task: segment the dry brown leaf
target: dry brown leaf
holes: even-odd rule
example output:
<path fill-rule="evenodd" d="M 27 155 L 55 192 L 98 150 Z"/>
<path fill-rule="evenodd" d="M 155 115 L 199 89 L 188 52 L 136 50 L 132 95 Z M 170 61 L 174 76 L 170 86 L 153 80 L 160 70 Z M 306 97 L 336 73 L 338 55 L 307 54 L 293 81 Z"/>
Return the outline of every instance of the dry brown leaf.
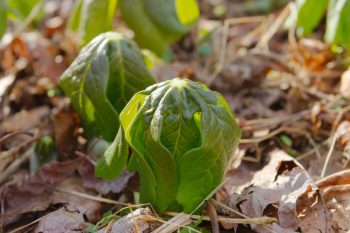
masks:
<path fill-rule="evenodd" d="M 133 211 L 129 214 L 118 220 L 113 224 L 109 232 L 112 233 L 137 233 L 150 232 L 155 229 L 154 223 L 151 222 L 149 216 L 152 218 L 153 217 L 152 212 L 149 208 L 141 208 Z M 104 228 L 100 230 L 99 229 L 98 233 L 104 233 L 106 232 L 106 228 Z"/>
<path fill-rule="evenodd" d="M 293 232 L 309 232 L 326 233 L 328 224 L 326 215 L 327 211 L 317 187 L 302 167 L 291 157 L 282 151 L 273 151 L 270 155 L 270 161 L 264 168 L 254 173 L 252 180 L 247 184 L 243 184 L 244 188 L 239 195 L 232 193 L 227 202 L 230 207 L 239 209 L 244 214 L 250 217 L 259 217 L 266 216 L 278 218 L 278 223 L 274 223 L 266 226 L 252 225 L 253 230 L 263 233 L 271 230 L 278 233 Z M 239 177 L 232 177 L 232 179 L 239 179 Z"/>
<path fill-rule="evenodd" d="M 331 175 L 317 182 L 317 184 L 321 191 L 321 194 L 326 204 L 329 209 L 329 220 L 330 224 L 328 227 L 328 233 L 343 233 L 350 232 L 350 221 L 349 223 L 350 215 L 350 170 L 345 170 Z"/>
<path fill-rule="evenodd" d="M 6 119 L 2 122 L 0 124 L 0 132 L 3 133 L 18 131 L 25 131 L 37 125 L 42 122 L 42 119 L 46 117 L 50 114 L 50 110 L 48 106 L 43 106 L 27 111 L 22 111 Z"/>
<path fill-rule="evenodd" d="M 178 213 L 173 217 L 164 223 L 154 231 L 151 233 L 157 233 L 174 232 L 178 230 L 183 226 L 184 226 L 188 225 L 192 223 L 192 220 L 190 219 L 190 215 L 189 215 L 182 212 L 180 213 Z"/>
<path fill-rule="evenodd" d="M 101 194 L 118 193 L 122 192 L 127 185 L 129 181 L 135 173 L 124 172 L 117 178 L 113 180 L 109 181 L 103 180 L 99 178 L 97 178 L 94 174 L 94 166 L 90 163 L 88 161 L 84 160 L 79 167 L 79 172 L 83 179 L 83 183 L 86 188 L 90 188 L 95 190 L 96 191 Z"/>
<path fill-rule="evenodd" d="M 2 101 L 3 97 L 6 92 L 8 88 L 9 87 L 14 83 L 15 79 L 14 75 L 6 75 L 8 76 L 1 77 L 0 80 L 0 101 Z"/>
<path fill-rule="evenodd" d="M 224 66 L 221 72 L 219 73 L 217 82 L 221 80 L 224 84 L 225 88 L 234 91 L 238 91 L 243 88 L 247 88 L 259 85 L 265 77 L 267 73 L 271 70 L 283 71 L 288 73 L 292 73 L 291 69 L 288 67 L 284 61 L 272 56 L 268 56 L 264 54 L 247 53 L 246 55 L 240 56 L 236 58 L 228 64 Z"/>
<path fill-rule="evenodd" d="M 336 134 L 338 138 L 337 138 L 339 142 L 343 149 L 342 148 L 343 155 L 346 159 L 348 162 L 350 159 L 350 121 L 344 121 L 340 123 L 337 129 Z"/>
<path fill-rule="evenodd" d="M 0 50 L 2 59 L 0 65 L 4 69 L 9 69 L 15 66 L 18 61 L 26 61 L 30 66 L 34 68 L 34 74 L 38 76 L 43 76 L 47 77 L 51 79 L 57 83 L 59 77 L 67 67 L 67 63 L 62 55 L 62 50 L 65 48 L 60 48 L 62 41 L 68 40 L 65 38 L 59 38 L 62 40 L 58 43 L 45 37 L 40 33 L 36 32 L 25 32 L 16 37 L 12 38 L 8 40 L 7 44 L 5 44 L 3 49 Z M 67 56 L 76 51 L 63 51 L 68 53 Z"/>
<path fill-rule="evenodd" d="M 53 189 L 43 191 L 43 187 L 32 185 L 32 193 L 26 192 L 22 190 L 10 190 L 13 192 L 5 192 L 5 214 L 0 217 L 0 227 L 11 227 L 11 225 L 22 225 L 21 222 L 26 221 L 26 217 L 36 213 L 46 211 L 51 206 L 62 205 L 66 207 L 65 211 L 59 213 L 58 215 L 54 214 L 44 218 L 42 224 L 39 223 L 39 229 L 48 225 L 55 225 L 60 223 L 62 227 L 70 228 L 71 224 L 76 223 L 76 220 L 72 221 L 67 221 L 67 214 L 70 215 L 73 213 L 72 217 L 91 222 L 96 222 L 101 218 L 100 211 L 102 207 L 101 203 L 74 195 L 70 195 L 62 192 L 57 191 L 53 192 Z M 77 178 L 69 178 L 54 186 L 56 188 L 85 193 L 92 195 L 96 194 L 83 187 L 82 181 Z M 51 232 L 65 232 L 63 231 L 48 231 Z"/>
<path fill-rule="evenodd" d="M 94 176 L 94 166 L 82 157 L 77 159 L 64 162 L 52 162 L 42 166 L 36 174 L 28 180 L 16 186 L 5 187 L 1 190 L 4 201 L 4 206 L 5 214 L 0 217 L 0 227 L 4 226 L 12 222 L 16 222 L 21 221 L 20 215 L 40 211 L 44 211 L 52 205 L 57 204 L 64 204 L 70 208 L 77 209 L 80 214 L 84 214 L 87 219 L 92 222 L 98 221 L 100 217 L 99 211 L 101 207 L 100 203 L 65 193 L 55 191 L 56 188 L 72 191 L 76 191 L 94 195 L 94 190 L 102 194 L 113 193 L 119 193 L 123 191 L 133 174 L 131 173 L 123 173 L 119 178 L 112 181 L 104 181 Z M 76 176 L 79 172 L 81 179 Z"/>
<path fill-rule="evenodd" d="M 285 93 L 279 88 L 255 88 L 249 89 L 249 87 L 246 91 L 242 92 L 241 91 L 242 95 L 237 95 L 233 96 L 231 92 L 224 92 L 222 93 L 225 98 L 228 102 L 231 108 L 237 116 L 241 118 L 252 119 L 260 118 L 281 117 L 287 116 L 289 114 L 287 111 L 289 103 L 287 101 Z"/>
<path fill-rule="evenodd" d="M 74 209 L 70 209 L 67 207 L 58 210 L 47 215 L 38 223 L 38 225 L 34 231 L 34 233 L 64 233 L 62 232 L 68 233 L 85 232 L 86 228 L 87 228 L 87 224 L 84 219 L 82 214 L 81 214 Z"/>
<path fill-rule="evenodd" d="M 48 196 L 51 205 L 64 204 L 65 207 L 46 216 L 40 221 L 37 227 L 34 232 L 56 233 L 65 232 L 76 232 L 78 231 L 85 232 L 88 222 L 96 222 L 101 218 L 100 211 L 103 206 L 99 202 L 79 197 L 75 195 L 71 195 L 64 193 L 59 192 L 55 192 L 50 196 Z M 92 194 L 91 191 L 86 190 L 82 185 L 80 180 L 76 178 L 69 178 L 57 187 L 59 188 L 72 191 L 76 191 L 89 194 Z"/>
<path fill-rule="evenodd" d="M 78 126 L 78 120 L 76 115 L 72 109 L 69 106 L 65 106 L 61 108 L 60 107 L 56 109 L 51 117 L 53 132 L 54 137 L 57 151 L 61 158 L 67 158 L 71 157 L 74 152 L 75 147 L 77 140 L 77 136 L 75 130 Z"/>
<path fill-rule="evenodd" d="M 16 217 L 27 212 L 40 211 L 47 209 L 51 202 L 52 190 L 62 183 L 66 179 L 72 176 L 83 159 L 77 159 L 65 163 L 53 162 L 45 165 L 41 167 L 37 174 L 26 181 L 22 181 L 23 183 L 16 186 L 6 186 L 2 187 L 2 194 L 5 214 L 0 219 L 0 226 L 6 225 Z"/>
<path fill-rule="evenodd" d="M 16 37 L 9 39 L 7 42 L 9 43 L 4 44 L 4 49 L 1 50 L 2 54 L 1 64 L 0 64 L 3 69 L 9 69 L 14 66 L 15 66 L 15 63 L 18 58 L 24 59 L 27 61 L 32 61 L 33 59 L 29 48 L 25 41 L 24 41 L 22 37 L 18 36 L 20 37 Z"/>
<path fill-rule="evenodd" d="M 297 46 L 296 50 L 292 51 L 291 55 L 293 60 L 303 66 L 304 66 L 310 70 L 315 71 L 320 71 L 326 69 L 326 68 L 325 64 L 332 59 L 332 53 L 329 46 L 321 41 L 316 39 L 306 38 L 299 40 Z"/>
<path fill-rule="evenodd" d="M 346 70 L 341 76 L 340 91 L 340 93 L 343 97 L 350 98 L 350 69 Z"/>
<path fill-rule="evenodd" d="M 159 82 L 164 81 L 171 79 L 175 77 L 183 77 L 188 78 L 193 80 L 196 75 L 196 64 L 187 63 L 173 62 L 172 64 L 162 63 L 156 64 L 152 71 L 153 74 Z"/>

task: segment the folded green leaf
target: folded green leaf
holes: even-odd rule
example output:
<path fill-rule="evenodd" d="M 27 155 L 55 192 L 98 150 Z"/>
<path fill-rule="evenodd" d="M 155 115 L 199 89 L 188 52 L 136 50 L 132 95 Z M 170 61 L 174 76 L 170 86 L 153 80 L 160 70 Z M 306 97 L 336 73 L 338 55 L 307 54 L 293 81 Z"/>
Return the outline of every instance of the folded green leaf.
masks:
<path fill-rule="evenodd" d="M 307 35 L 311 33 L 316 27 L 320 22 L 325 13 L 329 0 L 297 0 L 296 3 L 298 9 L 297 24 L 302 35 Z"/>
<path fill-rule="evenodd" d="M 350 42 L 349 37 L 350 39 L 350 1 L 346 0 L 330 0 L 328 11 L 326 29 L 325 40 L 330 43 L 334 43 L 339 44 L 348 49 L 350 48 Z"/>
<path fill-rule="evenodd" d="M 346 0 L 297 0 L 296 3 L 298 11 L 297 16 L 297 24 L 298 28 L 302 35 L 307 35 L 312 32 L 321 21 L 323 17 L 328 3 L 328 8 L 326 26 L 325 40 L 327 43 L 340 45 L 347 49 L 350 49 L 350 18 L 348 17 L 350 13 L 350 1 Z"/>
<path fill-rule="evenodd" d="M 76 31 L 80 28 L 79 27 L 81 16 L 81 11 L 83 4 L 83 0 L 76 0 L 74 4 L 74 6 L 72 12 L 69 17 L 68 22 L 69 27 L 72 31 Z"/>
<path fill-rule="evenodd" d="M 123 38 L 120 34 L 110 32 L 102 34 L 91 41 L 88 45 L 84 47 L 79 55 L 71 65 L 64 73 L 61 78 L 60 84 L 66 94 L 70 99 L 75 109 L 80 116 L 86 131 L 89 136 L 102 135 L 107 141 L 111 141 L 115 138 L 119 125 L 118 116 L 121 111 L 134 93 L 143 89 L 155 82 L 145 65 L 140 51 L 137 46 L 133 41 Z"/>
<path fill-rule="evenodd" d="M 122 172 L 125 166 L 128 156 L 128 145 L 124 137 L 124 133 L 121 127 L 119 130 L 115 139 L 111 146 L 107 149 L 104 155 L 99 161 L 96 166 L 95 171 L 95 175 L 99 177 L 102 177 L 107 180 L 110 180 L 120 175 Z"/>
<path fill-rule="evenodd" d="M 43 0 L 29 0 L 31 1 L 25 0 L 7 0 L 7 4 L 8 6 L 16 11 L 16 17 L 20 16 L 21 19 L 25 19 L 31 12 L 34 7 L 42 1 Z"/>
<path fill-rule="evenodd" d="M 1 5 L 5 5 L 4 0 L 0 0 L 0 40 L 1 38 L 6 31 L 7 27 L 7 10 Z"/>
<path fill-rule="evenodd" d="M 200 14 L 199 9 L 197 2 L 197 0 L 176 0 L 176 10 L 179 20 L 182 23 L 180 24 L 188 25 L 192 23 L 198 18 Z"/>
<path fill-rule="evenodd" d="M 179 21 L 174 0 L 158 1 L 160 0 L 144 0 L 144 4 L 146 13 L 152 21 L 156 26 L 163 37 L 167 42 L 171 42 L 176 40 L 184 34 L 189 31 L 190 27 L 181 23 Z M 193 23 L 197 18 L 196 16 L 191 23 Z"/>
<path fill-rule="evenodd" d="M 120 114 L 120 121 L 125 133 L 125 138 L 138 158 L 138 169 L 141 179 L 141 202 L 152 203 L 158 210 L 163 211 L 180 205 L 187 212 L 192 212 L 221 181 L 227 164 L 238 143 L 241 132 L 224 98 L 216 92 L 208 90 L 204 85 L 187 80 L 174 79 L 151 86 L 135 95 Z M 119 153 L 115 150 L 115 156 L 120 157 Z"/>
<path fill-rule="evenodd" d="M 84 0 L 80 6 L 77 2 L 74 17 L 80 17 L 79 27 L 79 31 L 80 43 L 83 47 L 85 45 L 95 37 L 103 32 L 110 31 L 112 28 L 112 23 L 117 3 L 117 0 Z M 77 26 L 77 20 L 71 19 L 73 20 L 72 24 L 73 28 Z"/>
<path fill-rule="evenodd" d="M 135 33 L 135 39 L 141 46 L 152 50 L 161 55 L 164 53 L 167 44 L 175 41 L 187 32 L 198 17 L 198 12 L 192 12 L 198 10 L 197 3 L 192 1 L 191 7 L 185 11 L 181 8 L 177 9 L 175 4 L 175 0 L 120 0 L 120 8 L 122 12 L 123 18 L 131 29 L 133 29 Z M 179 18 L 181 15 L 181 19 L 186 18 L 186 24 L 182 24 Z"/>

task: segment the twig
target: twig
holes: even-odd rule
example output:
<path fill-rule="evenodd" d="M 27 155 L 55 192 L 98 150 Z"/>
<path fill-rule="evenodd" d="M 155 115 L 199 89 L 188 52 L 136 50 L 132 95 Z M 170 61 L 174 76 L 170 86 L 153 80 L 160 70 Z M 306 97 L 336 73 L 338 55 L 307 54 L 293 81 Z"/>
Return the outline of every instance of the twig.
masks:
<path fill-rule="evenodd" d="M 93 160 L 89 155 L 79 151 L 75 151 L 75 154 L 79 156 L 80 157 L 84 158 L 85 159 L 90 163 L 95 166 L 96 165 L 96 161 Z"/>
<path fill-rule="evenodd" d="M 207 204 L 207 214 L 210 219 L 211 219 L 211 223 L 212 233 L 220 233 L 219 228 L 218 215 L 216 210 L 212 202 L 208 201 Z"/>
<path fill-rule="evenodd" d="M 108 224 L 106 227 L 105 231 L 103 232 L 106 233 L 110 233 L 112 229 L 114 222 L 115 224 L 115 219 L 112 219 Z"/>
<path fill-rule="evenodd" d="M 312 112 L 310 111 L 312 110 L 308 109 L 290 115 L 285 117 L 279 117 L 265 118 L 250 120 L 246 121 L 244 126 L 242 127 L 244 130 L 248 130 L 252 128 L 253 127 L 266 127 L 272 125 L 276 125 L 282 123 L 287 123 L 291 121 L 296 121 L 307 116 Z"/>
<path fill-rule="evenodd" d="M 0 138 L 0 146 L 2 145 L 4 141 L 8 140 L 8 139 L 18 135 L 22 134 L 33 137 L 34 135 L 33 133 L 25 131 L 15 131 L 17 132 L 12 132 L 7 134 Z"/>
<path fill-rule="evenodd" d="M 314 140 L 312 138 L 310 134 L 306 131 L 302 129 L 287 127 L 281 127 L 271 132 L 267 135 L 263 137 L 247 139 L 242 139 L 241 138 L 240 143 L 245 144 L 254 143 L 258 143 L 262 141 L 266 140 L 274 136 L 275 136 L 284 131 L 297 133 L 302 134 L 304 134 L 308 139 L 311 146 L 313 146 L 318 158 L 322 157 L 321 156 L 321 155 Z"/>
<path fill-rule="evenodd" d="M 20 144 L 13 148 L 12 148 L 8 151 L 0 152 L 0 160 L 6 159 L 11 157 L 16 154 L 20 152 L 22 148 L 27 146 L 39 139 L 42 135 L 37 135 L 35 136 L 34 136 L 28 140 Z"/>
<path fill-rule="evenodd" d="M 70 194 L 84 198 L 100 202 L 111 204 L 128 207 L 130 204 L 117 201 L 104 198 L 91 195 L 88 194 L 75 191 L 68 190 L 59 188 L 57 188 L 54 190 L 61 192 L 67 193 Z"/>
<path fill-rule="evenodd" d="M 135 218 L 134 213 L 131 206 L 129 206 L 130 213 L 132 218 L 132 222 L 134 227 L 134 231 L 135 229 L 137 233 L 141 233 L 141 232 Z"/>
<path fill-rule="evenodd" d="M 291 11 L 290 8 L 291 8 L 289 3 L 277 17 L 267 32 L 262 36 L 257 45 L 256 48 L 263 49 L 261 48 L 266 48 L 268 51 L 268 43 L 273 36 L 274 35 L 275 35 L 278 30 L 282 25 L 288 17 Z"/>
<path fill-rule="evenodd" d="M 318 147 L 323 146 L 327 144 L 327 140 L 325 140 L 323 141 L 317 145 L 316 146 L 316 147 L 311 149 L 303 154 L 297 157 L 296 158 L 297 161 L 303 160 L 304 159 L 316 152 L 316 148 L 320 148 Z"/>
<path fill-rule="evenodd" d="M 216 205 L 220 207 L 230 211 L 239 216 L 245 218 L 249 218 L 249 217 L 232 208 L 214 199 L 210 200 Z"/>
<path fill-rule="evenodd" d="M 331 129 L 330 137 L 328 139 L 329 143 L 331 141 L 332 135 L 334 135 L 336 132 L 337 127 L 343 117 L 343 116 L 346 112 L 350 111 L 350 105 L 347 106 L 343 108 L 337 113 L 336 117 L 332 126 L 332 131 Z"/>
<path fill-rule="evenodd" d="M 232 212 L 233 213 L 246 219 L 249 219 L 250 217 L 245 215 L 234 209 L 214 199 L 211 200 L 215 205 L 220 206 L 220 207 Z M 273 231 L 270 226 L 266 226 L 268 225 L 264 226 L 263 226 L 266 230 L 273 233 Z"/>
<path fill-rule="evenodd" d="M 34 148 L 31 148 L 27 150 L 22 156 L 18 158 L 13 162 L 1 173 L 0 174 L 0 184 L 2 183 L 11 175 L 25 162 L 28 160 L 33 153 Z"/>
<path fill-rule="evenodd" d="M 37 219 L 27 224 L 20 227 L 9 232 L 10 233 L 15 233 L 21 231 L 30 226 L 40 221 L 48 216 L 53 214 L 58 211 L 62 210 L 64 207 L 61 208 L 52 212 Z"/>
<path fill-rule="evenodd" d="M 256 225 L 270 224 L 274 222 L 277 222 L 277 219 L 275 218 L 268 217 L 264 216 L 259 218 L 250 218 L 244 219 L 227 217 L 223 216 L 218 216 L 219 223 L 220 222 L 230 223 L 237 224 L 258 224 Z M 204 216 L 198 215 L 188 214 L 188 216 L 192 219 L 196 220 L 200 220 L 211 221 L 209 217 L 208 216 Z M 170 216 L 175 216 L 179 213 L 173 212 L 166 212 L 163 214 Z"/>
<path fill-rule="evenodd" d="M 324 178 L 326 171 L 328 165 L 331 157 L 334 150 L 335 145 L 338 138 L 338 134 L 336 132 L 333 137 L 331 145 L 326 158 L 321 174 L 321 178 Z"/>
<path fill-rule="evenodd" d="M 250 17 L 246 17 L 236 18 L 226 19 L 224 22 L 222 29 L 222 36 L 220 45 L 219 60 L 212 75 L 209 77 L 206 83 L 209 87 L 212 84 L 216 77 L 220 72 L 223 69 L 225 62 L 227 42 L 229 29 L 230 26 L 236 24 L 242 24 L 247 23 L 258 22 L 263 20 L 267 17 L 263 16 L 254 16 Z"/>
<path fill-rule="evenodd" d="M 163 224 L 154 231 L 151 233 L 163 233 L 174 232 L 180 228 L 185 226 L 191 223 L 191 220 L 189 216 L 183 213 L 176 213 L 178 214 L 165 222 L 163 222 Z"/>

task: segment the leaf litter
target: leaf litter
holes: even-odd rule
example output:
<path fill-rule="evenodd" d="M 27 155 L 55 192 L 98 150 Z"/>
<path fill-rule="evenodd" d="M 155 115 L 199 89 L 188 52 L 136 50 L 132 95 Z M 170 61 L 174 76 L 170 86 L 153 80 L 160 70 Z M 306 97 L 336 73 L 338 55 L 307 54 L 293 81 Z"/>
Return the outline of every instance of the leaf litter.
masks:
<path fill-rule="evenodd" d="M 238 9 L 246 9 L 245 4 L 217 1 L 228 8 L 213 11 L 213 1 L 200 1 L 202 16 L 198 25 L 208 30 L 203 38 L 193 31 L 172 46 L 173 55 L 168 63 L 156 63 L 153 71 L 158 80 L 166 80 L 175 76 L 186 77 L 209 84 L 227 99 L 243 131 L 243 138 L 237 153 L 237 159 L 228 171 L 226 181 L 215 194 L 213 203 L 203 218 L 196 227 L 202 231 L 223 232 L 231 231 L 240 232 L 349 232 L 350 204 L 348 200 L 350 195 L 349 157 L 349 72 L 345 69 L 343 57 L 333 56 L 330 47 L 318 39 L 296 39 L 293 31 L 287 31 L 280 27 L 273 32 L 277 21 L 283 18 L 283 9 L 258 18 Z M 7 35 L 1 44 L 0 136 L 19 133 L 0 143 L 2 172 L 21 159 L 15 170 L 1 182 L 0 191 L 1 204 L 0 231 L 7 232 L 31 224 L 22 229 L 35 232 L 84 232 L 102 219 L 102 215 L 107 209 L 118 215 L 121 207 L 104 203 L 104 199 L 137 204 L 138 177 L 131 173 L 125 173 L 118 179 L 108 182 L 100 180 L 93 175 L 95 155 L 90 153 L 79 119 L 57 88 L 57 79 L 77 54 L 77 46 L 63 30 L 67 14 L 58 3 L 52 3 L 55 7 L 40 31 L 22 32 L 13 36 Z M 169 216 L 157 216 L 151 210 L 133 208 L 131 216 L 146 213 L 149 218 L 141 218 L 141 225 L 136 228 L 134 219 L 124 212 L 122 218 L 105 226 L 112 232 L 118 232 L 120 220 L 131 233 L 158 221 L 152 231 L 162 223 L 165 229 L 180 229 L 170 227 L 174 221 L 184 228 L 190 222 L 173 219 Z M 58 160 L 42 166 L 36 174 L 30 175 L 28 162 L 36 139 L 43 135 L 51 135 L 54 139 Z M 276 221 L 257 224 L 248 220 L 262 217 L 272 217 Z M 321 175 L 328 153 L 330 157 L 323 179 Z M 223 217 L 242 220 L 235 223 L 222 221 Z M 261 40 L 271 34 L 267 41 Z M 90 195 L 82 197 L 76 193 Z M 104 233 L 106 227 L 99 230 Z"/>

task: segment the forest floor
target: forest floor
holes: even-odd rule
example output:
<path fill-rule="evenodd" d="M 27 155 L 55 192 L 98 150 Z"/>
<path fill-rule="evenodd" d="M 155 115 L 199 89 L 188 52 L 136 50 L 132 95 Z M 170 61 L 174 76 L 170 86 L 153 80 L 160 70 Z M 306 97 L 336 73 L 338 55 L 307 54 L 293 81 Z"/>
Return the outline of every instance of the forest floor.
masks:
<path fill-rule="evenodd" d="M 202 216 L 197 215 L 189 216 L 179 213 L 169 213 L 159 216 L 146 206 L 136 205 L 139 182 L 138 175 L 126 172 L 116 180 L 107 182 L 96 178 L 93 173 L 99 141 L 90 142 L 84 137 L 78 117 L 58 85 L 59 77 L 79 53 L 73 36 L 65 31 L 69 9 L 58 1 L 52 1 L 45 20 L 36 28 L 24 27 L 6 34 L 0 44 L 0 232 L 108 232 L 114 228 L 123 229 L 118 232 L 132 232 L 135 226 L 127 221 L 130 212 L 137 216 L 137 231 L 150 231 L 162 226 L 155 232 L 169 232 L 181 229 L 185 232 L 270 232 L 350 232 L 350 164 L 350 72 L 345 69 L 349 61 L 342 55 L 334 55 L 330 46 L 322 42 L 323 28 L 319 28 L 310 38 L 297 38 L 294 26 L 286 30 L 284 26 L 289 14 L 289 7 L 285 5 L 276 9 L 254 8 L 248 4 L 219 0 L 217 5 L 212 5 L 212 1 L 200 0 L 201 17 L 195 29 L 171 47 L 173 52 L 167 61 L 157 61 L 152 72 L 159 81 L 180 77 L 202 82 L 223 95 L 229 103 L 243 132 L 238 150 L 222 184 L 211 197 Z M 51 152 L 51 144 L 42 140 L 43 135 L 53 138 L 54 149 L 49 158 L 39 159 L 33 155 L 38 150 Z M 127 30 L 116 17 L 116 29 Z"/>

